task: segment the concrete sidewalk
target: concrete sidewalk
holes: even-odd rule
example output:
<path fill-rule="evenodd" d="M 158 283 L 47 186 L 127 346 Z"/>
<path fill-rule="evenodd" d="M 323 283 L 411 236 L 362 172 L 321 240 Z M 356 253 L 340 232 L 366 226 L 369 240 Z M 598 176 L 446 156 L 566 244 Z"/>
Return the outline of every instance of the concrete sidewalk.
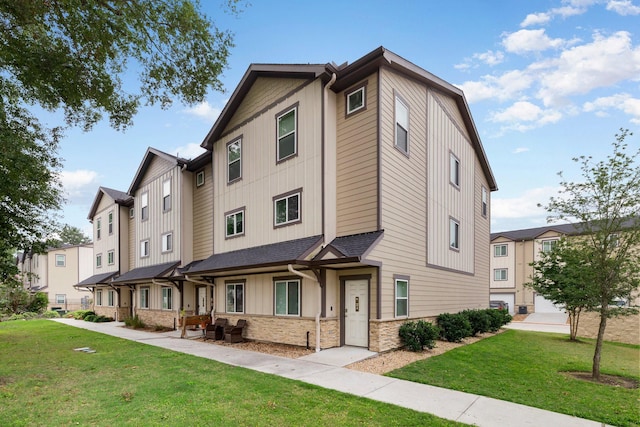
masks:
<path fill-rule="evenodd" d="M 128 329 L 118 322 L 100 323 L 87 322 L 70 319 L 53 319 L 58 322 L 150 345 L 218 361 L 230 365 L 243 367 L 257 371 L 276 375 L 367 398 L 433 414 L 439 417 L 473 425 L 484 426 L 518 427 L 523 426 L 561 426 L 565 427 L 582 426 L 603 426 L 600 423 L 504 401 L 437 387 L 361 372 L 314 361 L 313 358 L 302 359 L 292 359 L 237 349 L 230 346 L 215 345 L 191 339 L 180 339 L 174 332 L 164 333 L 154 333 Z"/>
<path fill-rule="evenodd" d="M 567 321 L 569 316 L 565 313 L 531 313 L 523 321 L 514 321 L 504 326 L 504 328 L 530 331 L 545 332 L 559 333 L 568 335 L 570 332 L 570 327 Z"/>

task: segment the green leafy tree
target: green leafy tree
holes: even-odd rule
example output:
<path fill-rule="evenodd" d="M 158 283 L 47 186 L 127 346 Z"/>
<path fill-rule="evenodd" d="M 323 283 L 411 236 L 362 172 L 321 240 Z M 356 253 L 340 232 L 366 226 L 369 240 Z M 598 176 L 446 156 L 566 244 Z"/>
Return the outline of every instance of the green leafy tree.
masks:
<path fill-rule="evenodd" d="M 562 238 L 550 251 L 541 253 L 539 260 L 532 263 L 533 271 L 532 281 L 524 284 L 557 305 L 562 305 L 568 314 L 570 323 L 570 340 L 576 341 L 580 315 L 584 309 L 597 305 L 593 298 L 595 291 L 588 288 L 594 284 L 594 278 L 590 277 L 591 269 L 584 257 L 583 251 L 572 246 L 569 240 Z"/>
<path fill-rule="evenodd" d="M 59 238 L 49 242 L 54 244 L 54 246 L 67 245 L 77 245 L 90 243 L 91 239 L 83 233 L 83 232 L 80 228 L 66 224 L 60 229 Z"/>
<path fill-rule="evenodd" d="M 209 90 L 223 90 L 219 77 L 226 65 L 232 42 L 232 34 L 215 26 L 212 20 L 202 13 L 197 0 L 48 0 L 0 0 L 0 148 L 0 253 L 18 248 L 30 248 L 33 242 L 41 241 L 57 227 L 50 213 L 60 208 L 63 198 L 59 177 L 62 161 L 58 154 L 58 146 L 64 127 L 78 126 L 87 131 L 105 116 L 115 129 L 124 129 L 132 124 L 133 117 L 141 105 L 159 105 L 166 109 L 175 100 L 191 105 L 202 101 Z M 65 120 L 61 127 L 49 128 L 42 126 L 33 112 L 39 109 L 50 112 L 63 111 Z M 225 10 L 238 13 L 236 0 L 227 0 Z M 0 271 L 9 272 L 11 263 L 0 257 Z M 124 80 L 127 73 L 139 76 L 137 85 Z"/>
<path fill-rule="evenodd" d="M 631 301 L 640 287 L 640 163 L 640 149 L 630 154 L 625 140 L 633 134 L 622 128 L 612 145 L 613 152 L 606 160 L 594 162 L 591 157 L 583 156 L 572 159 L 581 166 L 583 182 L 567 182 L 559 172 L 561 188 L 557 197 L 552 197 L 545 208 L 550 213 L 549 220 L 566 220 L 574 222 L 579 235 L 573 238 L 571 246 L 577 251 L 575 256 L 582 260 L 585 275 L 593 282 L 585 284 L 590 303 L 586 310 L 598 312 L 600 320 L 593 360 L 592 375 L 593 379 L 600 379 L 600 366 L 602 347 L 608 318 L 638 312 L 633 308 L 617 307 L 617 301 Z"/>

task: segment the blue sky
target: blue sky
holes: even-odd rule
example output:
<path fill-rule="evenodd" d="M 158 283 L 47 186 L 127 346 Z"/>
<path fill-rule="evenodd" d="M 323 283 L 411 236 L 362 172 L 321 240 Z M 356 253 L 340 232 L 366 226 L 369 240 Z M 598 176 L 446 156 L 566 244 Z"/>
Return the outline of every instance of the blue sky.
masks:
<path fill-rule="evenodd" d="M 627 140 L 632 149 L 640 147 L 640 0 L 531 0 L 383 1 L 379 0 L 307 2 L 303 1 L 255 0 L 237 17 L 223 12 L 217 2 L 203 1 L 203 9 L 220 28 L 235 32 L 235 44 L 222 79 L 227 93 L 210 93 L 203 104 L 191 108 L 177 104 L 170 109 L 143 107 L 126 133 L 113 131 L 105 121 L 86 134 L 76 129 L 68 131 L 59 151 L 66 163 L 62 175 L 67 201 L 60 221 L 79 227 L 91 236 L 91 226 L 86 217 L 99 185 L 127 191 L 148 145 L 189 159 L 201 153 L 199 146 L 250 63 L 350 63 L 381 45 L 463 90 L 500 190 L 492 194 L 492 232 L 546 225 L 546 213 L 535 205 L 544 204 L 558 191 L 559 171 L 572 181 L 581 179 L 579 167 L 570 159 L 586 154 L 604 160 L 619 129 L 625 127 L 637 134 Z M 56 125 L 52 117 L 47 124 Z"/>

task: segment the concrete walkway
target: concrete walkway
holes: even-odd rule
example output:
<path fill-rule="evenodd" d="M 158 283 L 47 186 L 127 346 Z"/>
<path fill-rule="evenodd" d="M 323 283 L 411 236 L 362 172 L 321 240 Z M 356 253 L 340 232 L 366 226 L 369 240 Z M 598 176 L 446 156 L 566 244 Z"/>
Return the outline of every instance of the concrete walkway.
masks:
<path fill-rule="evenodd" d="M 524 426 L 558 426 L 569 427 L 588 426 L 599 427 L 601 423 L 481 396 L 357 371 L 320 362 L 320 356 L 294 359 L 236 349 L 231 346 L 212 345 L 208 343 L 191 339 L 180 339 L 176 332 L 164 333 L 153 333 L 124 328 L 120 322 L 98 323 L 87 322 L 70 319 L 53 319 L 58 322 L 150 345 L 218 361 L 230 365 L 243 367 L 257 371 L 297 380 L 327 388 L 432 414 L 442 418 L 479 426 L 519 427 Z M 329 359 L 336 359 L 335 352 Z M 327 352 L 332 353 L 328 349 L 319 353 Z"/>
<path fill-rule="evenodd" d="M 567 313 L 531 313 L 524 320 L 511 322 L 504 327 L 504 328 L 531 331 L 570 334 L 570 327 L 567 323 L 568 317 Z"/>

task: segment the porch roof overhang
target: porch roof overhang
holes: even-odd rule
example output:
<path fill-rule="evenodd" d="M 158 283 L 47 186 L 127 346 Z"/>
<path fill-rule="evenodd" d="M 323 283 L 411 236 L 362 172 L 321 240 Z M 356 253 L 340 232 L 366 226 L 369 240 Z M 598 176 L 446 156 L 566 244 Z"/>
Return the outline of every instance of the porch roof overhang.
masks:
<path fill-rule="evenodd" d="M 337 237 L 315 256 L 311 263 L 313 267 L 341 269 L 365 266 L 381 266 L 380 262 L 366 259 L 372 250 L 382 238 L 384 234 L 384 229 L 372 232 L 362 233 L 346 236 Z"/>
<path fill-rule="evenodd" d="M 168 279 L 170 274 L 173 273 L 180 264 L 180 261 L 173 261 L 166 263 L 143 267 L 135 268 L 113 280 L 112 283 L 117 286 L 149 282 L 155 279 Z"/>
<path fill-rule="evenodd" d="M 73 287 L 78 288 L 85 288 L 90 290 L 95 287 L 99 285 L 109 285 L 113 278 L 119 274 L 118 270 L 113 272 L 110 272 L 94 275 L 80 282 Z"/>

